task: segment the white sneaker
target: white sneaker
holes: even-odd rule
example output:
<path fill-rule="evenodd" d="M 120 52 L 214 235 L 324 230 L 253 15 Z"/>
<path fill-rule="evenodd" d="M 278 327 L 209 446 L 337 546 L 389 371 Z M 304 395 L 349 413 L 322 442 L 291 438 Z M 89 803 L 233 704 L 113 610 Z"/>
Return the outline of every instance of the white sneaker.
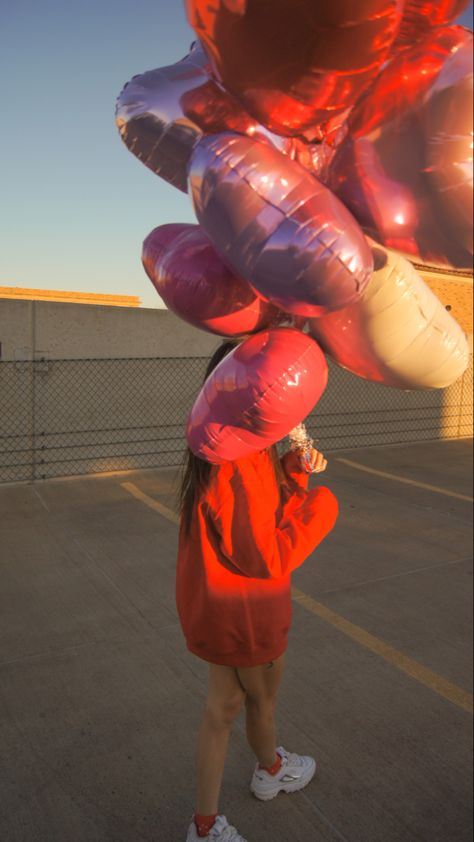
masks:
<path fill-rule="evenodd" d="M 278 747 L 277 752 L 282 758 L 281 768 L 276 775 L 272 775 L 260 768 L 257 763 L 250 786 L 251 792 L 259 799 L 265 801 L 273 799 L 281 791 L 291 793 L 304 788 L 314 776 L 316 769 L 316 761 L 310 757 L 287 752 L 283 747 Z"/>
<path fill-rule="evenodd" d="M 189 828 L 186 842 L 204 842 L 207 840 L 214 842 L 247 842 L 237 831 L 235 827 L 229 825 L 225 816 L 219 815 L 216 819 L 215 823 L 206 837 L 199 837 L 196 828 L 195 823 L 193 819 Z"/>

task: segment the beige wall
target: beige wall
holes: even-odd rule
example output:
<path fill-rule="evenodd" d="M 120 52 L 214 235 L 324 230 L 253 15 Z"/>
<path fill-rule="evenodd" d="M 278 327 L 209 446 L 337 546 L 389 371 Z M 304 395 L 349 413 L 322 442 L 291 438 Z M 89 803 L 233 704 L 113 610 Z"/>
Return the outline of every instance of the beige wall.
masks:
<path fill-rule="evenodd" d="M 184 443 L 184 422 L 202 381 L 205 361 L 221 339 L 189 326 L 168 311 L 0 299 L 0 341 L 3 347 L 0 362 L 0 482 L 179 464 Z M 472 435 L 472 368 L 448 390 L 402 391 L 367 382 L 330 363 L 329 387 L 306 423 L 323 451 L 468 436 Z"/>
<path fill-rule="evenodd" d="M 99 305 L 86 305 L 58 302 L 26 301 L 11 299 L 0 299 L 0 326 L 1 360 L 6 361 L 39 359 L 104 359 L 154 357 L 204 357 L 210 355 L 221 340 L 217 337 L 189 325 L 166 309 L 134 308 Z M 472 332 L 469 337 L 472 353 Z"/>
<path fill-rule="evenodd" d="M 57 302 L 27 301 L 0 298 L 0 328 L 1 360 L 56 359 L 88 359 L 162 357 L 196 357 L 209 355 L 219 342 L 219 338 L 188 325 L 169 311 L 162 309 L 141 309 L 100 305 L 86 305 Z"/>

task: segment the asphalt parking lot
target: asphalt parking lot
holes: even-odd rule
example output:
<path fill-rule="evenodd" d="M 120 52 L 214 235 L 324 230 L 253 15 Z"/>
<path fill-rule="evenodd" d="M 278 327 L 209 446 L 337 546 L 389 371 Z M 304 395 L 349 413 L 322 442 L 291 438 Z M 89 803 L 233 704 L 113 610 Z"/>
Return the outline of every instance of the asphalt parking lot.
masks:
<path fill-rule="evenodd" d="M 338 496 L 342 513 L 334 532 L 294 575 L 293 624 L 279 707 L 279 742 L 289 750 L 314 755 L 319 763 L 316 777 L 304 791 L 266 803 L 256 801 L 247 790 L 255 762 L 246 743 L 243 719 L 233 729 L 220 808 L 250 842 L 469 842 L 472 837 L 472 441 L 462 440 L 333 453 L 324 481 Z M 205 696 L 207 667 L 186 651 L 175 611 L 174 586 L 177 529 L 172 509 L 176 471 L 156 470 L 0 486 L 0 840 L 13 842 L 183 842 L 193 808 L 193 770 L 195 738 Z"/>

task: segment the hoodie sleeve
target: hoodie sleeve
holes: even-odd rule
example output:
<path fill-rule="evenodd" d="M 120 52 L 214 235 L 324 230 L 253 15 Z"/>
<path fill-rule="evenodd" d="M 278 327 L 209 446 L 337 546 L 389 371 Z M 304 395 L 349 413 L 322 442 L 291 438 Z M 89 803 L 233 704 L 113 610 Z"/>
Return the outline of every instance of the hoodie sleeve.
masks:
<path fill-rule="evenodd" d="M 243 471 L 236 465 L 231 475 L 227 475 L 220 499 L 221 503 L 217 511 L 210 506 L 209 511 L 213 525 L 218 535 L 221 552 L 244 575 L 254 578 L 281 578 L 302 564 L 333 527 L 338 515 L 338 502 L 328 487 L 320 487 L 309 491 L 299 488 L 293 493 L 276 514 L 269 504 L 264 482 L 257 471 Z"/>
<path fill-rule="evenodd" d="M 281 464 L 287 478 L 292 481 L 301 488 L 306 490 L 308 487 L 309 478 L 310 474 L 301 467 L 300 457 L 298 453 L 290 450 L 285 453 L 281 458 Z"/>

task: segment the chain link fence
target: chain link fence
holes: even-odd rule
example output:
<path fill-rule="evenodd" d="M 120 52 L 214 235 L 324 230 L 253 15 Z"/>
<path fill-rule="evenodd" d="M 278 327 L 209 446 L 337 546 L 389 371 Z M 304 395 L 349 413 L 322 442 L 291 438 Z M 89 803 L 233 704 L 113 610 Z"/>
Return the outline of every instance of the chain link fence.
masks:
<path fill-rule="evenodd" d="M 204 358 L 144 358 L 138 359 L 37 360 L 0 363 L 0 482 L 32 480 L 133 469 L 175 466 L 182 463 L 185 450 L 184 427 L 188 412 L 200 388 L 208 360 Z M 471 366 L 462 379 L 447 390 L 403 391 L 364 381 L 331 364 L 328 389 L 307 422 L 307 427 L 323 452 L 377 445 L 472 436 L 472 358 Z"/>

